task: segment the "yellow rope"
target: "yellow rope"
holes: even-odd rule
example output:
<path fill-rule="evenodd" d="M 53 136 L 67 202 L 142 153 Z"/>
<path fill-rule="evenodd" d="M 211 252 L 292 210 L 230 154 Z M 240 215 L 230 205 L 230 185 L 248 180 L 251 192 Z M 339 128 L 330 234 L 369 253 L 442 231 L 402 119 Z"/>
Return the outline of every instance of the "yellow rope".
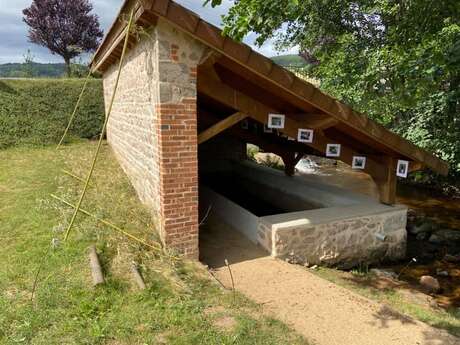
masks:
<path fill-rule="evenodd" d="M 158 251 L 162 251 L 162 246 L 158 243 L 154 243 L 157 245 L 155 246 L 151 245 L 139 238 L 129 233 L 117 226 L 112 223 L 97 216 L 91 213 L 90 212 L 80 208 L 78 211 L 90 217 L 103 224 L 132 239 L 150 248 Z M 66 205 L 72 208 L 76 209 L 76 206 L 65 200 L 51 193 L 51 197 L 55 199 L 60 201 Z"/>
<path fill-rule="evenodd" d="M 119 65 L 118 72 L 112 96 L 109 108 L 103 126 L 100 136 L 98 144 L 92 163 L 90 170 L 86 179 L 85 185 L 81 194 L 70 222 L 67 229 L 65 236 L 65 241 L 67 240 L 86 193 L 91 178 L 94 171 L 95 166 L 102 144 L 103 138 L 107 125 L 112 109 L 119 81 L 125 54 L 127 50 L 128 42 L 134 15 L 134 10 L 130 13 L 130 17 L 127 28 L 123 49 L 120 60 Z"/>
<path fill-rule="evenodd" d="M 56 148 L 58 150 L 62 144 L 71 126 L 76 115 L 77 109 L 78 109 L 87 86 L 89 80 L 91 76 L 92 72 L 91 68 L 89 68 L 89 72 L 86 78 L 82 89 L 80 93 L 72 114 L 70 118 L 67 126 L 62 137 L 59 142 Z"/>
<path fill-rule="evenodd" d="M 78 176 L 64 169 L 60 170 L 65 174 L 81 182 L 85 182 L 85 179 Z"/>

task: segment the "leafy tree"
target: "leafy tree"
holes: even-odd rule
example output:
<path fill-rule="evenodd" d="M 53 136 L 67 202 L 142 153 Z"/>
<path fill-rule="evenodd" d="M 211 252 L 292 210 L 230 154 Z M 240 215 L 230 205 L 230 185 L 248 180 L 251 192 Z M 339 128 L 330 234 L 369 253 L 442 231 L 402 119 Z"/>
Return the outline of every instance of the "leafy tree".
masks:
<path fill-rule="evenodd" d="M 320 80 L 322 89 L 391 128 L 415 143 L 433 151 L 451 163 L 451 178 L 460 175 L 460 1 L 455 0 L 240 0 L 235 2 L 227 15 L 223 18 L 225 34 L 240 40 L 248 33 L 253 31 L 258 34 L 256 43 L 261 45 L 268 39 L 274 39 L 278 48 L 299 47 L 301 54 L 310 63 L 307 74 Z M 205 4 L 220 5 L 223 0 L 207 0 Z"/>
<path fill-rule="evenodd" d="M 24 62 L 23 66 L 24 74 L 26 77 L 33 77 L 33 72 L 34 56 L 31 52 L 29 48 L 26 53 L 24 55 Z"/>
<path fill-rule="evenodd" d="M 82 53 L 94 51 L 98 46 L 103 33 L 100 28 L 97 15 L 91 14 L 93 8 L 91 4 L 88 0 L 33 0 L 31 6 L 23 10 L 23 21 L 29 25 L 29 32 L 28 36 L 30 41 L 48 48 L 54 54 L 58 54 L 64 59 L 67 69 L 67 76 L 71 75 L 70 60 Z"/>

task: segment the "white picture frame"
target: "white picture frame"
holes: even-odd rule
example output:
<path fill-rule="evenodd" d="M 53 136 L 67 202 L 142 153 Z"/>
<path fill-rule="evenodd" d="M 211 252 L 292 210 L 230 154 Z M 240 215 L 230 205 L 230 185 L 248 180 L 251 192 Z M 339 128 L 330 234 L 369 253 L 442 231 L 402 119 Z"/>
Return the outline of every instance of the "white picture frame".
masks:
<path fill-rule="evenodd" d="M 366 163 L 366 157 L 362 156 L 353 156 L 352 165 L 352 169 L 361 169 L 361 170 L 365 169 Z"/>
<path fill-rule="evenodd" d="M 248 130 L 249 128 L 249 121 L 246 119 L 245 119 L 241 121 L 241 128 L 245 130 Z"/>
<path fill-rule="evenodd" d="M 326 157 L 340 157 L 341 151 L 341 145 L 339 144 L 327 144 L 326 153 Z"/>
<path fill-rule="evenodd" d="M 281 114 L 269 114 L 268 117 L 268 122 L 267 127 L 273 129 L 284 129 L 285 121 L 285 115 Z"/>
<path fill-rule="evenodd" d="M 273 133 L 273 129 L 268 127 L 267 124 L 264 124 L 264 133 Z"/>
<path fill-rule="evenodd" d="M 303 129 L 299 128 L 298 131 L 298 136 L 297 141 L 300 142 L 307 143 L 311 143 L 313 142 L 314 130 L 310 129 Z"/>
<path fill-rule="evenodd" d="M 409 171 L 409 161 L 403 160 L 398 160 L 397 165 L 396 174 L 398 177 L 407 178 Z"/>

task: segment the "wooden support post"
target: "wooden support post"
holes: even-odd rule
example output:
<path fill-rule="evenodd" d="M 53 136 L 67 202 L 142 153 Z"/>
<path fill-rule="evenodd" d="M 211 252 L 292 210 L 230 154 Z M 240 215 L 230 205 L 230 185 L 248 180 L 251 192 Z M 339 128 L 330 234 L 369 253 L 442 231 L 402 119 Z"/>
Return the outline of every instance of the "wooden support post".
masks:
<path fill-rule="evenodd" d="M 386 157 L 385 161 L 386 163 L 386 175 L 382 178 L 374 178 L 374 182 L 375 181 L 379 190 L 380 197 L 380 201 L 385 204 L 390 205 L 395 204 L 396 200 L 396 190 L 397 178 L 396 173 L 397 159 L 390 157 Z"/>
<path fill-rule="evenodd" d="M 285 166 L 285 174 L 288 176 L 293 176 L 295 173 L 295 167 L 300 160 L 304 155 L 303 153 L 297 153 L 290 151 L 284 151 L 281 155 L 282 158 Z"/>
<path fill-rule="evenodd" d="M 135 281 L 139 288 L 139 289 L 144 290 L 146 287 L 144 280 L 138 269 L 137 265 L 133 263 L 131 267 L 131 271 L 133 276 L 134 281 Z"/>
<path fill-rule="evenodd" d="M 93 285 L 96 286 L 104 283 L 104 279 L 101 266 L 98 257 L 97 253 L 96 248 L 93 244 L 89 250 L 90 264 L 91 272 L 93 280 Z"/>
<path fill-rule="evenodd" d="M 234 125 L 249 116 L 240 112 L 238 112 L 231 115 L 210 127 L 202 132 L 198 136 L 198 143 L 201 144 L 215 136 L 228 128 L 232 127 Z"/>

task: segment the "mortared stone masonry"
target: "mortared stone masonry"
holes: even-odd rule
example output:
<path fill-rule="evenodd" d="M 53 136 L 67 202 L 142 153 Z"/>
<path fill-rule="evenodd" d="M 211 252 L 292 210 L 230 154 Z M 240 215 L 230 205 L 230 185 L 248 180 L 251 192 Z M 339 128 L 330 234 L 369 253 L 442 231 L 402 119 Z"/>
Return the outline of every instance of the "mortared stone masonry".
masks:
<path fill-rule="evenodd" d="M 108 141 L 140 198 L 154 214 L 161 239 L 165 245 L 191 258 L 198 258 L 198 164 L 197 131 L 197 93 L 196 89 L 197 67 L 201 59 L 206 53 L 205 46 L 176 29 L 161 19 L 156 25 L 140 36 L 140 40 L 126 56 L 113 109 L 107 130 Z M 106 110 L 110 100 L 118 68 L 118 64 L 113 64 L 104 74 L 104 87 Z"/>

